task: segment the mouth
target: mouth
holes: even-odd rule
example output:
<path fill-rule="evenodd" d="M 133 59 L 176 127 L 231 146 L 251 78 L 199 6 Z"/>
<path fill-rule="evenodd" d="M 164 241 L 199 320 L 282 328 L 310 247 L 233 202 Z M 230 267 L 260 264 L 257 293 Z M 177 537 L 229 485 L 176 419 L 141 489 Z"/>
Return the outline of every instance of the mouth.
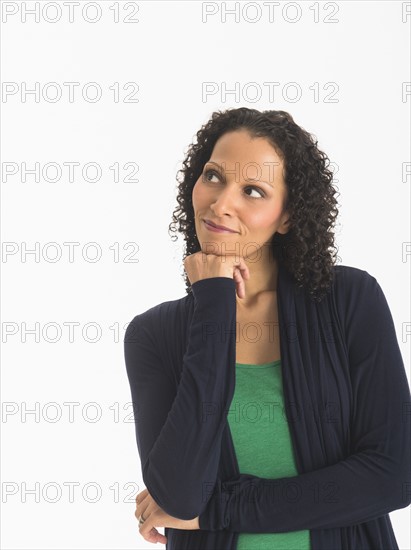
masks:
<path fill-rule="evenodd" d="M 203 219 L 205 226 L 209 229 L 213 231 L 220 232 L 233 233 L 237 233 L 237 231 L 232 230 L 224 226 L 222 226 L 215 224 L 209 220 L 205 219 Z"/>

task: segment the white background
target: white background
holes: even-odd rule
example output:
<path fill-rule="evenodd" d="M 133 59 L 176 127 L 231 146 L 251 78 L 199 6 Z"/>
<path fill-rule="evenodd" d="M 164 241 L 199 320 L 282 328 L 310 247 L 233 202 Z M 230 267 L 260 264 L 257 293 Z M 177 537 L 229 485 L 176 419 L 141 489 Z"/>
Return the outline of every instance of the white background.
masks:
<path fill-rule="evenodd" d="M 65 2 L 38 2 L 38 21 L 28 13 L 25 21 L 23 2 L 2 2 L 1 74 L 2 84 L 2 247 L 2 469 L 2 549 L 115 549 L 154 548 L 139 535 L 135 516 L 135 494 L 144 489 L 130 408 L 131 397 L 123 357 L 124 329 L 135 315 L 160 302 L 185 296 L 182 274 L 182 239 L 174 244 L 167 231 L 176 202 L 176 175 L 188 146 L 214 110 L 241 106 L 289 111 L 297 123 L 317 137 L 319 146 L 335 164 L 340 210 L 336 232 L 340 263 L 366 270 L 380 282 L 391 310 L 409 378 L 410 275 L 410 176 L 403 173 L 410 160 L 410 95 L 403 94 L 410 79 L 410 27 L 409 2 L 282 2 L 274 9 L 274 21 L 265 3 L 238 2 L 237 17 L 223 12 L 236 6 L 234 2 L 78 2 L 72 23 Z M 390 513 L 399 548 L 410 549 L 410 507 Z M 92 161 L 101 167 L 101 178 L 94 182 L 85 180 L 80 169 Z M 81 94 L 90 82 L 98 83 L 103 93 L 95 103 Z M 127 162 L 138 164 L 137 182 L 123 181 L 130 171 L 122 168 Z M 56 171 L 40 173 L 49 162 L 58 163 L 63 173 L 53 181 Z M 40 176 L 22 176 L 23 162 L 30 170 L 39 162 Z M 64 162 L 80 163 L 71 182 Z M 136 103 L 124 101 L 134 88 L 122 89 L 127 82 L 134 82 Z M 78 82 L 72 103 L 64 82 Z M 54 81 L 63 94 L 54 102 L 54 90 L 46 85 Z M 273 99 L 264 82 L 279 82 Z M 33 89 L 38 82 L 39 97 L 22 93 L 23 88 Z M 120 182 L 112 181 L 115 162 L 120 164 Z M 204 83 L 213 83 L 215 95 L 204 95 Z M 234 90 L 237 82 L 239 96 L 221 93 L 224 87 Z M 295 100 L 291 82 L 301 90 L 301 98 Z M 71 423 L 67 403 L 76 403 Z M 98 410 L 89 403 L 97 403 L 102 418 L 92 421 Z M 71 259 L 67 242 L 77 243 Z M 120 91 L 117 102 L 112 89 L 117 82 Z M 69 482 L 77 484 L 70 500 Z M 35 8 L 35 2 L 25 2 L 27 10 Z M 337 89 L 333 103 L 325 99 Z M 68 323 L 76 323 L 71 339 Z M 261 90 L 261 98 L 254 102 L 255 92 Z M 124 22 L 127 14 L 137 22 Z M 317 85 L 318 99 L 310 87 Z M 92 486 L 101 488 L 99 498 Z"/>

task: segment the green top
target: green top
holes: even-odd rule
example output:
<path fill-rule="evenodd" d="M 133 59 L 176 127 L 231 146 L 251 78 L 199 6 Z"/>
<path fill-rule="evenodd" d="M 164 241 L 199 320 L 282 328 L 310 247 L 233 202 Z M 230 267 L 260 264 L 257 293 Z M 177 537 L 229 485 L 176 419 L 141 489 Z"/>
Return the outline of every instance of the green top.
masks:
<path fill-rule="evenodd" d="M 233 441 L 240 472 L 270 479 L 298 475 L 284 406 L 281 365 L 281 360 L 257 365 L 236 363 L 236 384 L 233 398 L 227 417 Z M 311 550 L 309 529 L 279 533 L 239 533 L 237 550 Z"/>

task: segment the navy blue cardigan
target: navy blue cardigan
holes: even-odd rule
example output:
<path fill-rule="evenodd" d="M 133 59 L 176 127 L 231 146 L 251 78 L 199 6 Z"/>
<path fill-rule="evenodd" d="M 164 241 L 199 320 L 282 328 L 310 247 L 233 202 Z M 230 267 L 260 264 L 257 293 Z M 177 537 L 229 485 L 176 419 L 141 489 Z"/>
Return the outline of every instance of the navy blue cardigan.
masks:
<path fill-rule="evenodd" d="M 125 363 L 132 396 L 137 443 L 144 483 L 153 498 L 167 514 L 182 519 L 199 518 L 200 530 L 165 529 L 167 550 L 235 550 L 239 532 L 272 533 L 309 529 L 313 550 L 393 550 L 398 548 L 388 513 L 411 504 L 411 407 L 410 390 L 389 307 L 378 281 L 364 270 L 342 265 L 334 266 L 334 279 L 331 290 L 321 302 L 315 303 L 303 289 L 297 287 L 289 272 L 279 263 L 277 293 L 285 411 L 291 433 L 298 475 L 279 479 L 262 478 L 239 471 L 227 418 L 235 387 L 236 333 L 236 293 L 234 280 L 227 276 L 198 280 L 183 298 L 161 303 L 135 316 L 128 326 L 124 338 Z"/>

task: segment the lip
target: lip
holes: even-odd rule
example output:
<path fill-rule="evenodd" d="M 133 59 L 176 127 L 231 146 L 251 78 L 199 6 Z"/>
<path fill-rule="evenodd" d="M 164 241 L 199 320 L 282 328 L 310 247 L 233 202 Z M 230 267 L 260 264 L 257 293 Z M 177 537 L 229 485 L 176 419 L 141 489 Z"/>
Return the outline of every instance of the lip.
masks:
<path fill-rule="evenodd" d="M 213 223 L 211 220 L 203 219 L 204 222 L 207 229 L 208 229 L 215 232 L 232 233 L 237 233 L 237 231 L 232 230 L 224 226 L 221 226 Z"/>

